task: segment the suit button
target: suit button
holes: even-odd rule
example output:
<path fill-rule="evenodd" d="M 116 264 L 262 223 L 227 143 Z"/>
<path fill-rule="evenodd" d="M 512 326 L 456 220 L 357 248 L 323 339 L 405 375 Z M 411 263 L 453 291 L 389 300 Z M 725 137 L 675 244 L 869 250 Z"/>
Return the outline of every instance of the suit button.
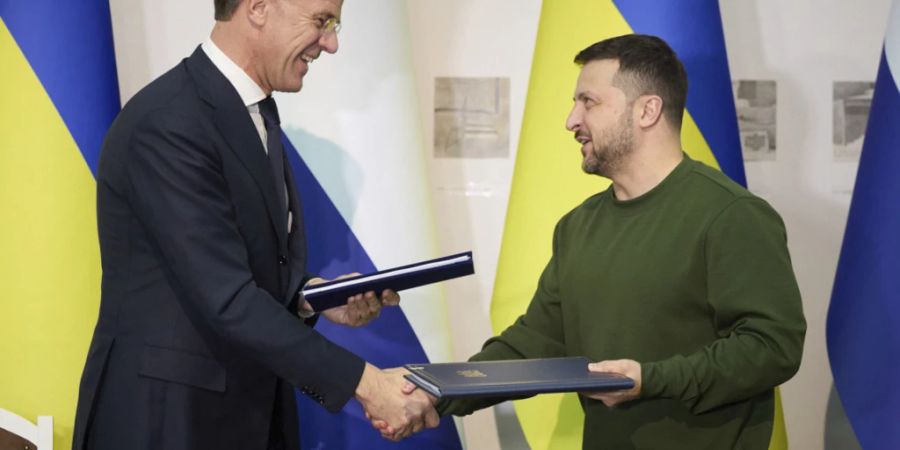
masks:
<path fill-rule="evenodd" d="M 279 255 L 278 258 L 278 263 L 281 265 L 285 265 L 287 264 L 287 260 L 286 256 L 282 255 Z"/>

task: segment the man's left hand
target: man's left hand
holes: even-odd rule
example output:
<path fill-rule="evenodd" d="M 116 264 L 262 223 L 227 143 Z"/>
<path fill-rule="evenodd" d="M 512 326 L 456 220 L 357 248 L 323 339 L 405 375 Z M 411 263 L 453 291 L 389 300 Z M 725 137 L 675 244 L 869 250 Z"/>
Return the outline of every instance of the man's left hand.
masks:
<path fill-rule="evenodd" d="M 620 374 L 628 377 L 634 380 L 635 384 L 632 389 L 627 390 L 604 392 L 586 392 L 581 394 L 590 398 L 602 401 L 606 406 L 611 407 L 636 399 L 640 396 L 641 388 L 641 364 L 633 360 L 624 359 L 622 360 L 608 360 L 589 364 L 588 367 L 591 372 L 608 372 Z"/>
<path fill-rule="evenodd" d="M 339 324 L 353 327 L 357 327 L 365 325 L 378 317 L 383 306 L 395 306 L 399 305 L 400 299 L 399 295 L 395 292 L 391 290 L 386 290 L 382 292 L 381 299 L 372 291 L 363 294 L 359 294 L 349 298 L 346 304 L 341 306 L 322 311 L 322 315 L 332 322 Z M 326 280 L 315 279 L 310 281 L 310 285 L 318 284 Z M 358 275 L 360 274 L 347 274 L 336 278 L 341 279 Z"/>

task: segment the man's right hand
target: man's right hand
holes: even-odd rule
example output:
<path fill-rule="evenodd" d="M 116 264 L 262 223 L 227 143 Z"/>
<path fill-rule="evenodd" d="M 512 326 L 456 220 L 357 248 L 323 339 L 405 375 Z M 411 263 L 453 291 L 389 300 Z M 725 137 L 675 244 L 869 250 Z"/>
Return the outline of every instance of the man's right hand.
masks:
<path fill-rule="evenodd" d="M 399 441 L 425 428 L 435 428 L 439 423 L 439 417 L 434 408 L 432 398 L 420 391 L 407 394 L 402 392 L 408 381 L 402 376 L 407 372 L 403 370 L 383 371 L 367 363 L 356 391 L 356 397 L 362 405 L 368 417 L 386 424 L 386 427 L 380 430 L 383 436 L 393 441 Z"/>

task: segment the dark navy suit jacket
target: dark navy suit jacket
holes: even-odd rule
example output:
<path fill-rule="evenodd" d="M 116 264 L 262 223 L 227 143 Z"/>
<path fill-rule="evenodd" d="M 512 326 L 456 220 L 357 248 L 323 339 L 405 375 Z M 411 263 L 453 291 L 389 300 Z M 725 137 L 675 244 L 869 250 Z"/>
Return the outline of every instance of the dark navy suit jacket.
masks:
<path fill-rule="evenodd" d="M 299 448 L 298 425 L 292 386 L 298 387 L 331 411 L 338 411 L 352 397 L 364 367 L 364 360 L 325 339 L 295 314 L 298 290 L 306 279 L 306 247 L 299 200 L 289 167 L 286 175 L 294 227 L 288 232 L 267 156 L 247 110 L 235 89 L 199 48 L 190 57 L 143 89 L 124 107 L 107 134 L 101 154 L 98 175 L 98 223 L 103 275 L 99 317 L 81 380 L 73 444 L 73 449 L 232 449 Z"/>

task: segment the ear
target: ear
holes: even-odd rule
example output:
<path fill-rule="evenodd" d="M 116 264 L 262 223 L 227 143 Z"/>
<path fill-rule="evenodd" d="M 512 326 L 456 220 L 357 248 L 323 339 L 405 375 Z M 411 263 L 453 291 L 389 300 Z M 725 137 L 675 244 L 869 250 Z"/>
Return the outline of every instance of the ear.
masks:
<path fill-rule="evenodd" d="M 271 13 L 271 2 L 268 0 L 245 0 L 243 6 L 241 7 L 246 8 L 246 15 L 249 22 L 256 28 L 260 27 L 266 23 L 267 15 Z"/>
<path fill-rule="evenodd" d="M 663 110 L 663 101 L 660 96 L 652 95 L 648 95 L 642 96 L 636 101 L 636 103 L 639 109 L 638 114 L 638 123 L 641 128 L 648 128 L 653 126 L 660 120 Z"/>

